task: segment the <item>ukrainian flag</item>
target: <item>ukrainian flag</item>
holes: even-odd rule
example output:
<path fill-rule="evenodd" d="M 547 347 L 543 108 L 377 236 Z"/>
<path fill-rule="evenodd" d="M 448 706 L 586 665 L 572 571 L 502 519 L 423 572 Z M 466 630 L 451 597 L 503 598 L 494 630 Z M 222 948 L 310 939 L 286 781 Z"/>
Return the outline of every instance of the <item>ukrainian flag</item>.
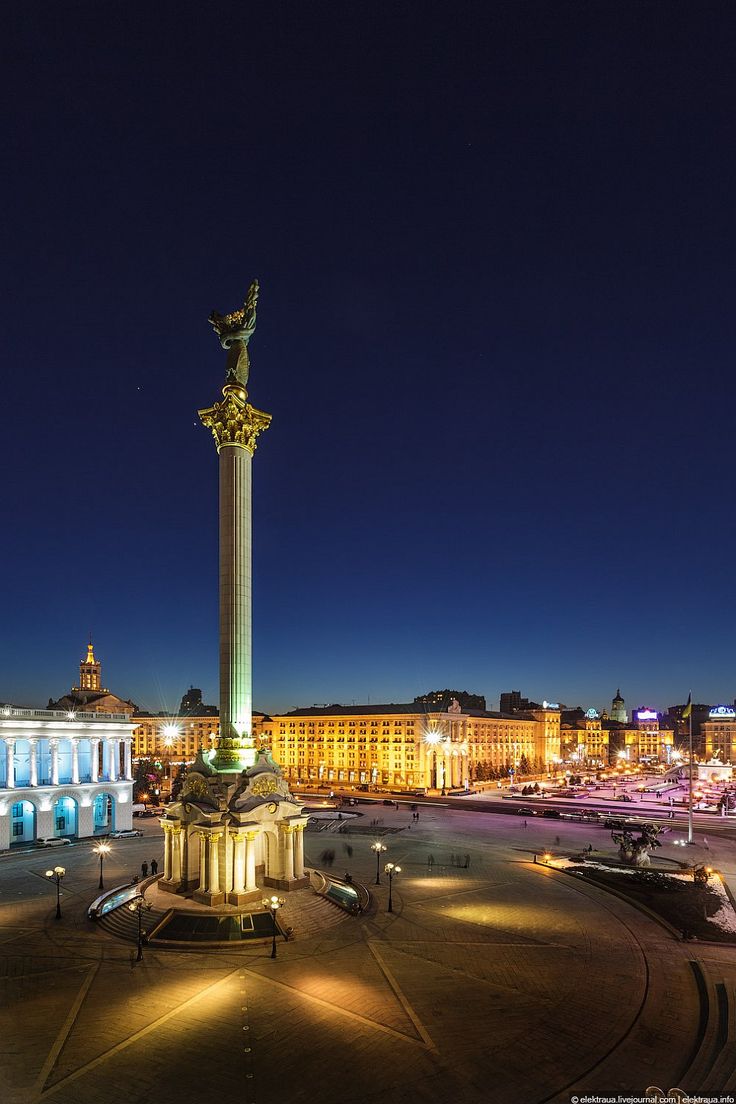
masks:
<path fill-rule="evenodd" d="M 689 693 L 688 699 L 682 713 L 682 719 L 686 719 L 691 716 L 692 708 L 692 695 L 693 694 Z"/>

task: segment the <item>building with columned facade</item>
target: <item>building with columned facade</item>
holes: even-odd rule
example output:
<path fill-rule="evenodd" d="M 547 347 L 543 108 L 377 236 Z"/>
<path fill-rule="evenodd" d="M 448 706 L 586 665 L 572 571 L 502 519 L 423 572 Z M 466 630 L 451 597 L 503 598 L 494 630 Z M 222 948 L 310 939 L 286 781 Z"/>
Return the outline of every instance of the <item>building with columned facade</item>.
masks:
<path fill-rule="evenodd" d="M 132 827 L 132 724 L 127 714 L 22 708 L 5 705 L 0 711 L 0 851 L 18 844 L 30 844 L 41 838 L 64 837 L 86 837 Z"/>
<path fill-rule="evenodd" d="M 544 708 L 527 713 L 510 715 L 483 710 L 464 709 L 454 699 L 443 713 L 423 710 L 416 703 L 350 706 L 337 705 L 302 708 L 283 715 L 263 719 L 262 734 L 289 781 L 374 785 L 398 790 L 462 788 L 475 777 L 478 763 L 498 770 L 515 768 L 524 757 L 531 768 L 548 769 L 560 756 L 560 709 Z"/>

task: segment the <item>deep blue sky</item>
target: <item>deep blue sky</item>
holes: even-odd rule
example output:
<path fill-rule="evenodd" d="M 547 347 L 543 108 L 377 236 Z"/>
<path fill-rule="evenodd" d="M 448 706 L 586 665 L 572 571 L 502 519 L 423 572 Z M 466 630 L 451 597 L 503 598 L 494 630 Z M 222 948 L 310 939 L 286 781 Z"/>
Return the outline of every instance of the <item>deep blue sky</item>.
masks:
<path fill-rule="evenodd" d="M 11 112 L 5 129 L 3 339 L 2 699 L 42 705 L 72 684 L 91 627 L 109 688 L 153 710 L 173 707 L 190 681 L 217 700 L 216 452 L 195 411 L 218 398 L 224 360 L 206 316 L 238 306 L 253 275 L 261 280 L 258 329 L 251 343 L 251 402 L 274 415 L 254 461 L 254 704 L 272 711 L 315 702 L 403 700 L 446 685 L 484 693 L 494 705 L 502 689 L 601 707 L 620 685 L 627 703 L 663 706 L 687 697 L 716 702 L 734 697 L 734 453 L 736 12 L 729 2 L 497 3 L 195 4 L 167 3 L 17 5 L 5 18 L 3 76 Z"/>

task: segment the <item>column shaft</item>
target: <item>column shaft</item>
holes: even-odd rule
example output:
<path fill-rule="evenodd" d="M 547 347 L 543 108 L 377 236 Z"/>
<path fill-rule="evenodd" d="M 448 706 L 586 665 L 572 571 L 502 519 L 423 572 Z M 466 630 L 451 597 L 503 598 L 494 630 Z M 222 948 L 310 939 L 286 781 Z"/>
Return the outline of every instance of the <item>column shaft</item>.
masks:
<path fill-rule="evenodd" d="M 171 849 L 171 877 L 174 882 L 180 882 L 182 875 L 182 829 L 175 829 L 170 833 Z"/>
<path fill-rule="evenodd" d="M 15 788 L 15 739 L 6 738 L 6 784 L 7 788 Z"/>
<path fill-rule="evenodd" d="M 172 880 L 172 837 L 171 830 L 167 828 L 164 831 L 164 880 Z"/>
<path fill-rule="evenodd" d="M 255 837 L 250 834 L 246 837 L 245 856 L 245 892 L 251 891 L 257 889 L 256 880 L 256 864 L 255 857 L 256 841 Z"/>
<path fill-rule="evenodd" d="M 132 780 L 132 738 L 127 738 L 124 742 L 124 756 L 125 778 L 128 782 Z"/>
<path fill-rule="evenodd" d="M 91 768 L 91 781 L 94 783 L 98 782 L 99 778 L 99 756 L 100 738 L 93 738 L 90 742 Z"/>
<path fill-rule="evenodd" d="M 304 826 L 300 825 L 296 827 L 294 862 L 294 874 L 296 878 L 302 878 L 304 875 Z"/>
<path fill-rule="evenodd" d="M 199 890 L 205 891 L 208 887 L 207 851 L 208 839 L 204 834 L 200 834 Z"/>
<path fill-rule="evenodd" d="M 71 741 L 72 751 L 72 771 L 71 780 L 73 784 L 79 784 L 79 746 L 77 738 L 73 738 Z"/>
<path fill-rule="evenodd" d="M 30 745 L 30 786 L 38 786 L 38 749 L 37 742 L 34 738 L 29 741 Z"/>
<path fill-rule="evenodd" d="M 288 881 L 294 877 L 294 867 L 293 832 L 287 827 L 284 832 L 284 868 L 283 875 Z"/>
<path fill-rule="evenodd" d="M 209 883 L 208 888 L 213 893 L 218 893 L 220 888 L 219 881 L 219 837 L 211 836 L 209 839 Z"/>
<path fill-rule="evenodd" d="M 49 741 L 51 758 L 51 779 L 52 785 L 58 785 L 59 781 L 59 767 L 58 746 L 58 742 L 55 738 Z"/>

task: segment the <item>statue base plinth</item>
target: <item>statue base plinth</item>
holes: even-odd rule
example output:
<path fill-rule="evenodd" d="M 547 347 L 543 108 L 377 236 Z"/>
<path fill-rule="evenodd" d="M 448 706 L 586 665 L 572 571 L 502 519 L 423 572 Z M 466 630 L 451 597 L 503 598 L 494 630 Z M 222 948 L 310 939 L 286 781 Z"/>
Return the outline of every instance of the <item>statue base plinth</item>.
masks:
<path fill-rule="evenodd" d="M 157 888 L 165 892 L 178 894 L 184 892 L 186 888 L 183 882 L 179 881 L 159 879 L 157 883 Z"/>
<path fill-rule="evenodd" d="M 261 903 L 262 897 L 262 891 L 256 887 L 256 889 L 242 892 L 231 892 L 227 894 L 227 902 L 238 907 L 247 904 Z"/>

